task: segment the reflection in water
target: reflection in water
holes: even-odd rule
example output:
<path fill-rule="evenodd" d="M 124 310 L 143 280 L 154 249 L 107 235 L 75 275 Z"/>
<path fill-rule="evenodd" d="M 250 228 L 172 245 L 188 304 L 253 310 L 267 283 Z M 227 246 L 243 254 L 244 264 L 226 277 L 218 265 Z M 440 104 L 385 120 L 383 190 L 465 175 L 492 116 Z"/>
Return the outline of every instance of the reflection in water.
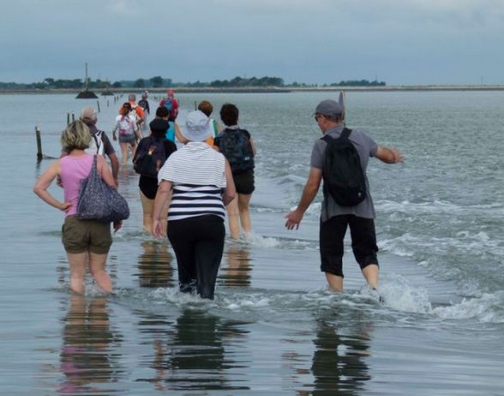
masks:
<path fill-rule="evenodd" d="M 360 394 L 363 388 L 363 382 L 370 380 L 369 370 L 365 360 L 369 354 L 368 350 L 370 341 L 369 330 L 360 328 L 341 326 L 342 318 L 329 320 L 320 317 L 317 323 L 317 331 L 314 343 L 316 349 L 313 356 L 312 373 L 315 377 L 313 395 L 332 395 L 336 394 L 355 395 Z M 343 335 L 343 330 L 351 330 L 349 335 Z"/>
<path fill-rule="evenodd" d="M 185 309 L 170 328 L 163 331 L 151 327 L 150 331 L 154 333 L 153 347 L 154 351 L 154 358 L 149 365 L 155 372 L 155 377 L 150 379 L 139 379 L 138 381 L 151 382 L 157 390 L 229 390 L 250 389 L 244 385 L 236 386 L 229 383 L 225 372 L 239 366 L 231 358 L 234 353 L 226 349 L 231 349 L 232 339 L 242 342 L 246 332 L 240 328 L 240 323 L 224 321 L 215 316 L 193 310 Z M 139 324 L 152 325 L 152 320 L 158 323 L 162 323 L 162 319 L 158 316 L 149 320 L 144 320 Z"/>
<path fill-rule="evenodd" d="M 106 298 L 95 298 L 88 302 L 83 296 L 72 296 L 70 303 L 70 308 L 64 320 L 63 341 L 63 346 L 60 356 L 61 364 L 60 369 L 64 377 L 63 381 L 60 387 L 60 394 L 78 394 L 82 393 L 89 394 L 105 394 L 102 392 L 113 392 L 117 394 L 117 390 L 113 390 L 111 384 L 116 382 L 120 379 L 122 372 L 119 367 L 118 360 L 120 356 L 117 352 L 117 345 L 121 340 L 120 336 L 110 328 L 108 307 Z"/>
<path fill-rule="evenodd" d="M 144 252 L 139 256 L 138 263 L 138 274 L 140 286 L 148 288 L 171 287 L 173 286 L 173 270 L 171 263 L 173 260 L 173 255 L 169 252 L 167 243 L 160 243 L 156 241 L 144 241 L 142 245 Z"/>
<path fill-rule="evenodd" d="M 313 341 L 314 349 L 313 356 L 299 353 L 299 349 L 289 351 L 282 354 L 283 366 L 288 369 L 289 375 L 286 379 L 299 396 L 316 395 L 321 396 L 344 395 L 357 395 L 362 393 L 365 382 L 371 379 L 365 359 L 370 355 L 368 351 L 370 346 L 370 326 L 365 318 L 355 317 L 353 312 L 351 316 L 344 318 L 340 314 L 329 313 L 316 319 L 316 335 Z M 313 336 L 313 331 L 297 331 L 294 337 L 282 340 L 286 343 L 297 344 L 308 337 Z M 306 366 L 311 359 L 311 366 Z"/>
<path fill-rule="evenodd" d="M 230 244 L 225 252 L 225 264 L 221 269 L 219 279 L 227 286 L 238 286 L 245 287 L 250 286 L 251 280 L 251 268 L 252 270 L 249 247 L 244 247 L 232 244 Z"/>
<path fill-rule="evenodd" d="M 121 165 L 119 171 L 118 175 L 119 183 L 119 188 L 121 188 L 121 186 L 128 185 L 131 183 L 131 179 L 135 180 L 138 176 L 130 162 L 126 165 Z M 130 154 L 130 160 L 132 157 L 131 152 Z M 136 190 L 135 193 L 138 193 L 138 190 Z"/>

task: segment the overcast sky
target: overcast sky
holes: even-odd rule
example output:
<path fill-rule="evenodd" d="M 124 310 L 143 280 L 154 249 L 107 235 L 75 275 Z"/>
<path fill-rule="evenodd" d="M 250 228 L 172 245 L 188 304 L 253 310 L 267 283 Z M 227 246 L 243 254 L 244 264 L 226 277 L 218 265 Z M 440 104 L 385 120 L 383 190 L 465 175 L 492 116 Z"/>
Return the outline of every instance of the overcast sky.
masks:
<path fill-rule="evenodd" d="M 440 84 L 504 84 L 504 0 L 177 0 L 0 0 L 0 81 L 28 82 L 41 81 L 45 78 L 83 78 L 85 61 L 89 64 L 90 77 L 112 80 L 147 78 L 158 75 L 180 82 L 209 81 L 236 77 L 271 76 L 284 78 L 285 82 L 328 83 L 352 79 L 381 80 L 389 85 Z"/>

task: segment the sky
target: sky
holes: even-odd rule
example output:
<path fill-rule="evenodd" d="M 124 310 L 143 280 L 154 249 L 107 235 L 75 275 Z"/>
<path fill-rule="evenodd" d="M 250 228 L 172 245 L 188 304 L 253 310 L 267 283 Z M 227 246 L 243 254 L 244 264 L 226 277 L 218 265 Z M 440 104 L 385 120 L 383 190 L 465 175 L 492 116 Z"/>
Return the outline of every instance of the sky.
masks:
<path fill-rule="evenodd" d="M 328 84 L 345 80 L 365 79 L 383 81 L 390 85 L 504 84 L 504 0 L 178 0 L 0 0 L 0 81 L 24 83 L 42 81 L 46 78 L 65 79 L 84 78 L 84 64 L 88 62 L 90 78 L 114 81 L 161 76 L 177 82 L 208 82 L 213 80 L 270 76 L 283 78 L 286 83 Z"/>

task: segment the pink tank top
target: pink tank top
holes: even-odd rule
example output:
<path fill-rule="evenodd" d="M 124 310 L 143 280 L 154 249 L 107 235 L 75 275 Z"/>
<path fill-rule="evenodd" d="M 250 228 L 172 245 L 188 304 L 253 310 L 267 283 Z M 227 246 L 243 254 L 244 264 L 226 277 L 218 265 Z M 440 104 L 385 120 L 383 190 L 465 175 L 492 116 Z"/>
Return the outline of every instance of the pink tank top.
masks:
<path fill-rule="evenodd" d="M 70 209 L 66 212 L 66 216 L 75 215 L 77 211 L 77 206 L 80 183 L 81 180 L 88 177 L 93 163 L 94 156 L 90 154 L 76 157 L 70 156 L 61 157 L 61 178 L 64 191 L 64 201 L 73 203 Z"/>

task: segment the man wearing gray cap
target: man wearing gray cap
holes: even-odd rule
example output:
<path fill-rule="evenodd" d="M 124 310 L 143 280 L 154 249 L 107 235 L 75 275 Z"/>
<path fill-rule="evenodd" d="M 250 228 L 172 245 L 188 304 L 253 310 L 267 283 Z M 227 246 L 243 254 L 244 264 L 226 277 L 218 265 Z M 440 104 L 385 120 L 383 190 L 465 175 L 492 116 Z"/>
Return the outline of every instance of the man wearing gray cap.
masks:
<path fill-rule="evenodd" d="M 387 164 L 396 164 L 402 162 L 404 158 L 400 152 L 393 148 L 389 148 L 377 145 L 372 138 L 362 131 L 356 130 L 351 131 L 344 126 L 345 113 L 342 93 L 338 102 L 331 100 L 325 100 L 319 103 L 315 111 L 315 119 L 324 137 L 316 142 L 313 148 L 311 158 L 311 169 L 300 201 L 296 209 L 287 215 L 286 228 L 290 230 L 298 229 L 305 212 L 316 196 L 323 178 L 325 186 L 333 175 L 328 175 L 326 152 L 327 146 L 331 147 L 331 154 L 336 152 L 333 147 L 335 142 L 342 143 L 347 138 L 353 147 L 351 148 L 360 161 L 361 169 L 358 169 L 362 176 L 364 186 L 362 196 L 356 204 L 337 202 L 333 194 L 324 189 L 324 200 L 322 204 L 320 227 L 320 239 L 321 271 L 325 273 L 330 289 L 339 292 L 343 290 L 343 278 L 342 261 L 344 250 L 343 242 L 347 227 L 350 227 L 353 253 L 370 288 L 377 289 L 378 285 L 379 270 L 374 219 L 376 215 L 366 175 L 366 169 L 370 157 L 375 157 Z"/>

